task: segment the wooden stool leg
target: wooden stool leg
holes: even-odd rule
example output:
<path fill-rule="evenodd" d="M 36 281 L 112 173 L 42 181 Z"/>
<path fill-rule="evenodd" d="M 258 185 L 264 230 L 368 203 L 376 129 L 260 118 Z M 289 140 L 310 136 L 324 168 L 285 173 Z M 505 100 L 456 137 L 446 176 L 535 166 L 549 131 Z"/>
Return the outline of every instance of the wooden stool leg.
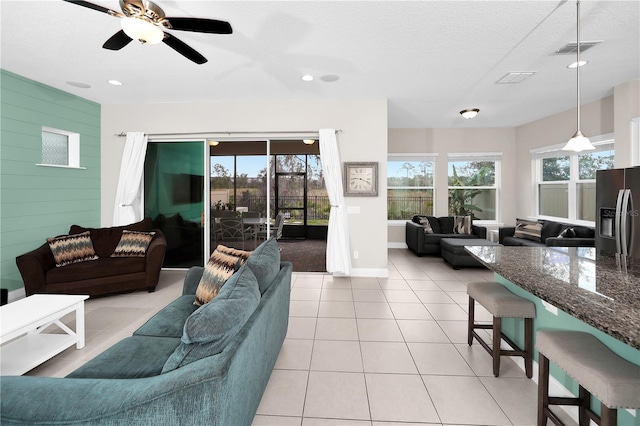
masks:
<path fill-rule="evenodd" d="M 548 407 L 549 387 L 549 361 L 543 354 L 539 353 L 538 401 L 537 426 L 546 426 L 547 422 L 547 417 L 545 411 Z"/>
<path fill-rule="evenodd" d="M 475 303 L 474 299 L 470 296 L 469 297 L 468 322 L 468 345 L 471 346 L 472 344 L 473 339 L 474 321 L 474 313 Z"/>
<path fill-rule="evenodd" d="M 524 358 L 525 362 L 525 369 L 527 378 L 531 378 L 533 370 L 533 318 L 525 318 L 524 325 L 524 336 L 525 340 L 524 345 L 525 354 Z"/>
<path fill-rule="evenodd" d="M 601 404 L 601 413 L 600 420 L 601 418 L 600 426 L 617 426 L 617 409 L 613 408 L 610 408 L 603 404 Z"/>
<path fill-rule="evenodd" d="M 586 389 L 579 385 L 579 392 L 578 397 L 580 405 L 579 406 L 579 426 L 589 426 L 590 420 L 589 415 L 588 417 L 587 411 L 590 410 L 591 399 L 591 395 Z"/>
<path fill-rule="evenodd" d="M 492 355 L 493 359 L 493 372 L 495 377 L 499 376 L 500 365 L 500 361 L 501 333 L 501 318 L 493 316 L 493 351 Z"/>

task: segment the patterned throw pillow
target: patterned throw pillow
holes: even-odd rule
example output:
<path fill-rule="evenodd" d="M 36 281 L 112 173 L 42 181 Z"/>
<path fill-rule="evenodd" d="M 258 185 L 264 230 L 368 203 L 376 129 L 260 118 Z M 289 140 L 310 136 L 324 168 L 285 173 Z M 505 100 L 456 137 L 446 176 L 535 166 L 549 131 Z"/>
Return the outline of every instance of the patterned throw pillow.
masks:
<path fill-rule="evenodd" d="M 156 232 L 146 232 L 123 230 L 122 235 L 118 244 L 116 247 L 114 252 L 110 257 L 146 257 L 146 251 Z"/>
<path fill-rule="evenodd" d="M 423 226 L 425 235 L 426 234 L 433 234 L 434 232 L 428 219 L 426 218 L 421 218 L 420 220 L 420 224 Z"/>
<path fill-rule="evenodd" d="M 521 238 L 541 242 L 541 235 L 543 224 L 539 222 L 535 221 L 526 220 L 520 219 L 516 219 L 516 225 L 514 235 L 515 238 Z"/>
<path fill-rule="evenodd" d="M 472 219 L 470 215 L 466 216 L 454 216 L 454 233 L 459 234 L 471 235 L 472 223 Z"/>
<path fill-rule="evenodd" d="M 239 266 L 243 264 L 252 252 L 239 250 L 220 245 L 216 249 L 212 254 L 205 267 L 200 281 L 196 290 L 194 304 L 200 306 L 206 304 L 217 296 L 220 290 L 228 279 L 232 276 Z"/>
<path fill-rule="evenodd" d="M 576 236 L 576 234 L 574 228 L 570 227 L 566 228 L 558 235 L 558 238 L 575 238 Z"/>
<path fill-rule="evenodd" d="M 53 254 L 56 265 L 58 267 L 80 262 L 94 260 L 98 259 L 93 247 L 90 237 L 90 232 L 87 231 L 77 234 L 46 239 Z"/>

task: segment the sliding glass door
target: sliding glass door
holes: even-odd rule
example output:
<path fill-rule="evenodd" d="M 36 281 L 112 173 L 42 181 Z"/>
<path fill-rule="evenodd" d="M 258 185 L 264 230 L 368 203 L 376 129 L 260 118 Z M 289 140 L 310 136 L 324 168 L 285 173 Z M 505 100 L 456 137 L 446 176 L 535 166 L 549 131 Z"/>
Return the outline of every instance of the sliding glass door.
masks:
<path fill-rule="evenodd" d="M 145 217 L 151 217 L 155 228 L 160 229 L 166 237 L 168 245 L 163 267 L 168 268 L 179 268 L 204 265 L 204 156 L 203 141 L 192 142 L 149 142 L 145 161 L 144 194 Z"/>

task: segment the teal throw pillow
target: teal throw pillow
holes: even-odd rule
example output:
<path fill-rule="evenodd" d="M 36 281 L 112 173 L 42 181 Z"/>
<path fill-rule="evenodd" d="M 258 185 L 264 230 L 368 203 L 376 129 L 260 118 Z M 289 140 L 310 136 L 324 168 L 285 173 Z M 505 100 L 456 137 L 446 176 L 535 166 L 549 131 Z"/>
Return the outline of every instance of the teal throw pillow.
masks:
<path fill-rule="evenodd" d="M 246 261 L 246 265 L 252 270 L 258 281 L 260 291 L 261 295 L 265 292 L 280 271 L 280 251 L 276 239 L 272 237 L 259 245 L 252 253 Z"/>
<path fill-rule="evenodd" d="M 167 360 L 162 371 L 164 373 L 206 357 L 220 353 L 242 328 L 253 313 L 260 302 L 260 293 L 257 280 L 251 269 L 244 265 L 230 277 L 215 298 L 192 313 L 185 322 L 180 345 Z"/>

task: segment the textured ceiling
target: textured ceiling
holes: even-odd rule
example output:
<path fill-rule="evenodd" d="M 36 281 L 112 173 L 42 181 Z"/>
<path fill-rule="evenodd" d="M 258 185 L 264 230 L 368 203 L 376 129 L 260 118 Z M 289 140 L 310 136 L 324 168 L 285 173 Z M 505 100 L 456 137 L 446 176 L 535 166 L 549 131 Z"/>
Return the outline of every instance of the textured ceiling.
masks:
<path fill-rule="evenodd" d="M 195 65 L 165 45 L 146 46 L 133 42 L 120 51 L 107 51 L 100 46 L 121 27 L 118 18 L 61 1 L 0 1 L 1 37 L 0 64 L 4 69 L 103 104 L 197 102 L 218 102 L 279 99 L 389 99 L 389 127 L 513 127 L 575 106 L 575 71 L 565 68 L 575 57 L 551 54 L 567 43 L 576 41 L 576 9 L 574 1 L 185 1 L 157 0 L 168 16 L 185 16 L 228 20 L 235 31 L 231 36 L 172 31 L 174 35 L 197 50 L 209 60 L 205 65 Z M 640 78 L 640 1 L 593 1 L 582 1 L 582 40 L 605 40 L 581 55 L 590 63 L 581 69 L 583 103 L 612 94 L 614 85 Z M 496 84 L 497 80 L 510 71 L 536 71 L 535 75 L 519 84 Z M 480 108 L 480 114 L 473 120 L 463 120 L 458 113 L 463 108 Z M 97 4 L 120 11 L 117 0 L 95 0 Z M 67 85 L 67 80 L 89 84 L 92 88 L 82 89 Z M 107 84 L 108 79 L 122 80 L 125 86 L 115 87 Z M 303 83 L 299 76 L 312 73 L 317 79 Z M 325 82 L 320 76 L 339 75 L 339 81 Z"/>

